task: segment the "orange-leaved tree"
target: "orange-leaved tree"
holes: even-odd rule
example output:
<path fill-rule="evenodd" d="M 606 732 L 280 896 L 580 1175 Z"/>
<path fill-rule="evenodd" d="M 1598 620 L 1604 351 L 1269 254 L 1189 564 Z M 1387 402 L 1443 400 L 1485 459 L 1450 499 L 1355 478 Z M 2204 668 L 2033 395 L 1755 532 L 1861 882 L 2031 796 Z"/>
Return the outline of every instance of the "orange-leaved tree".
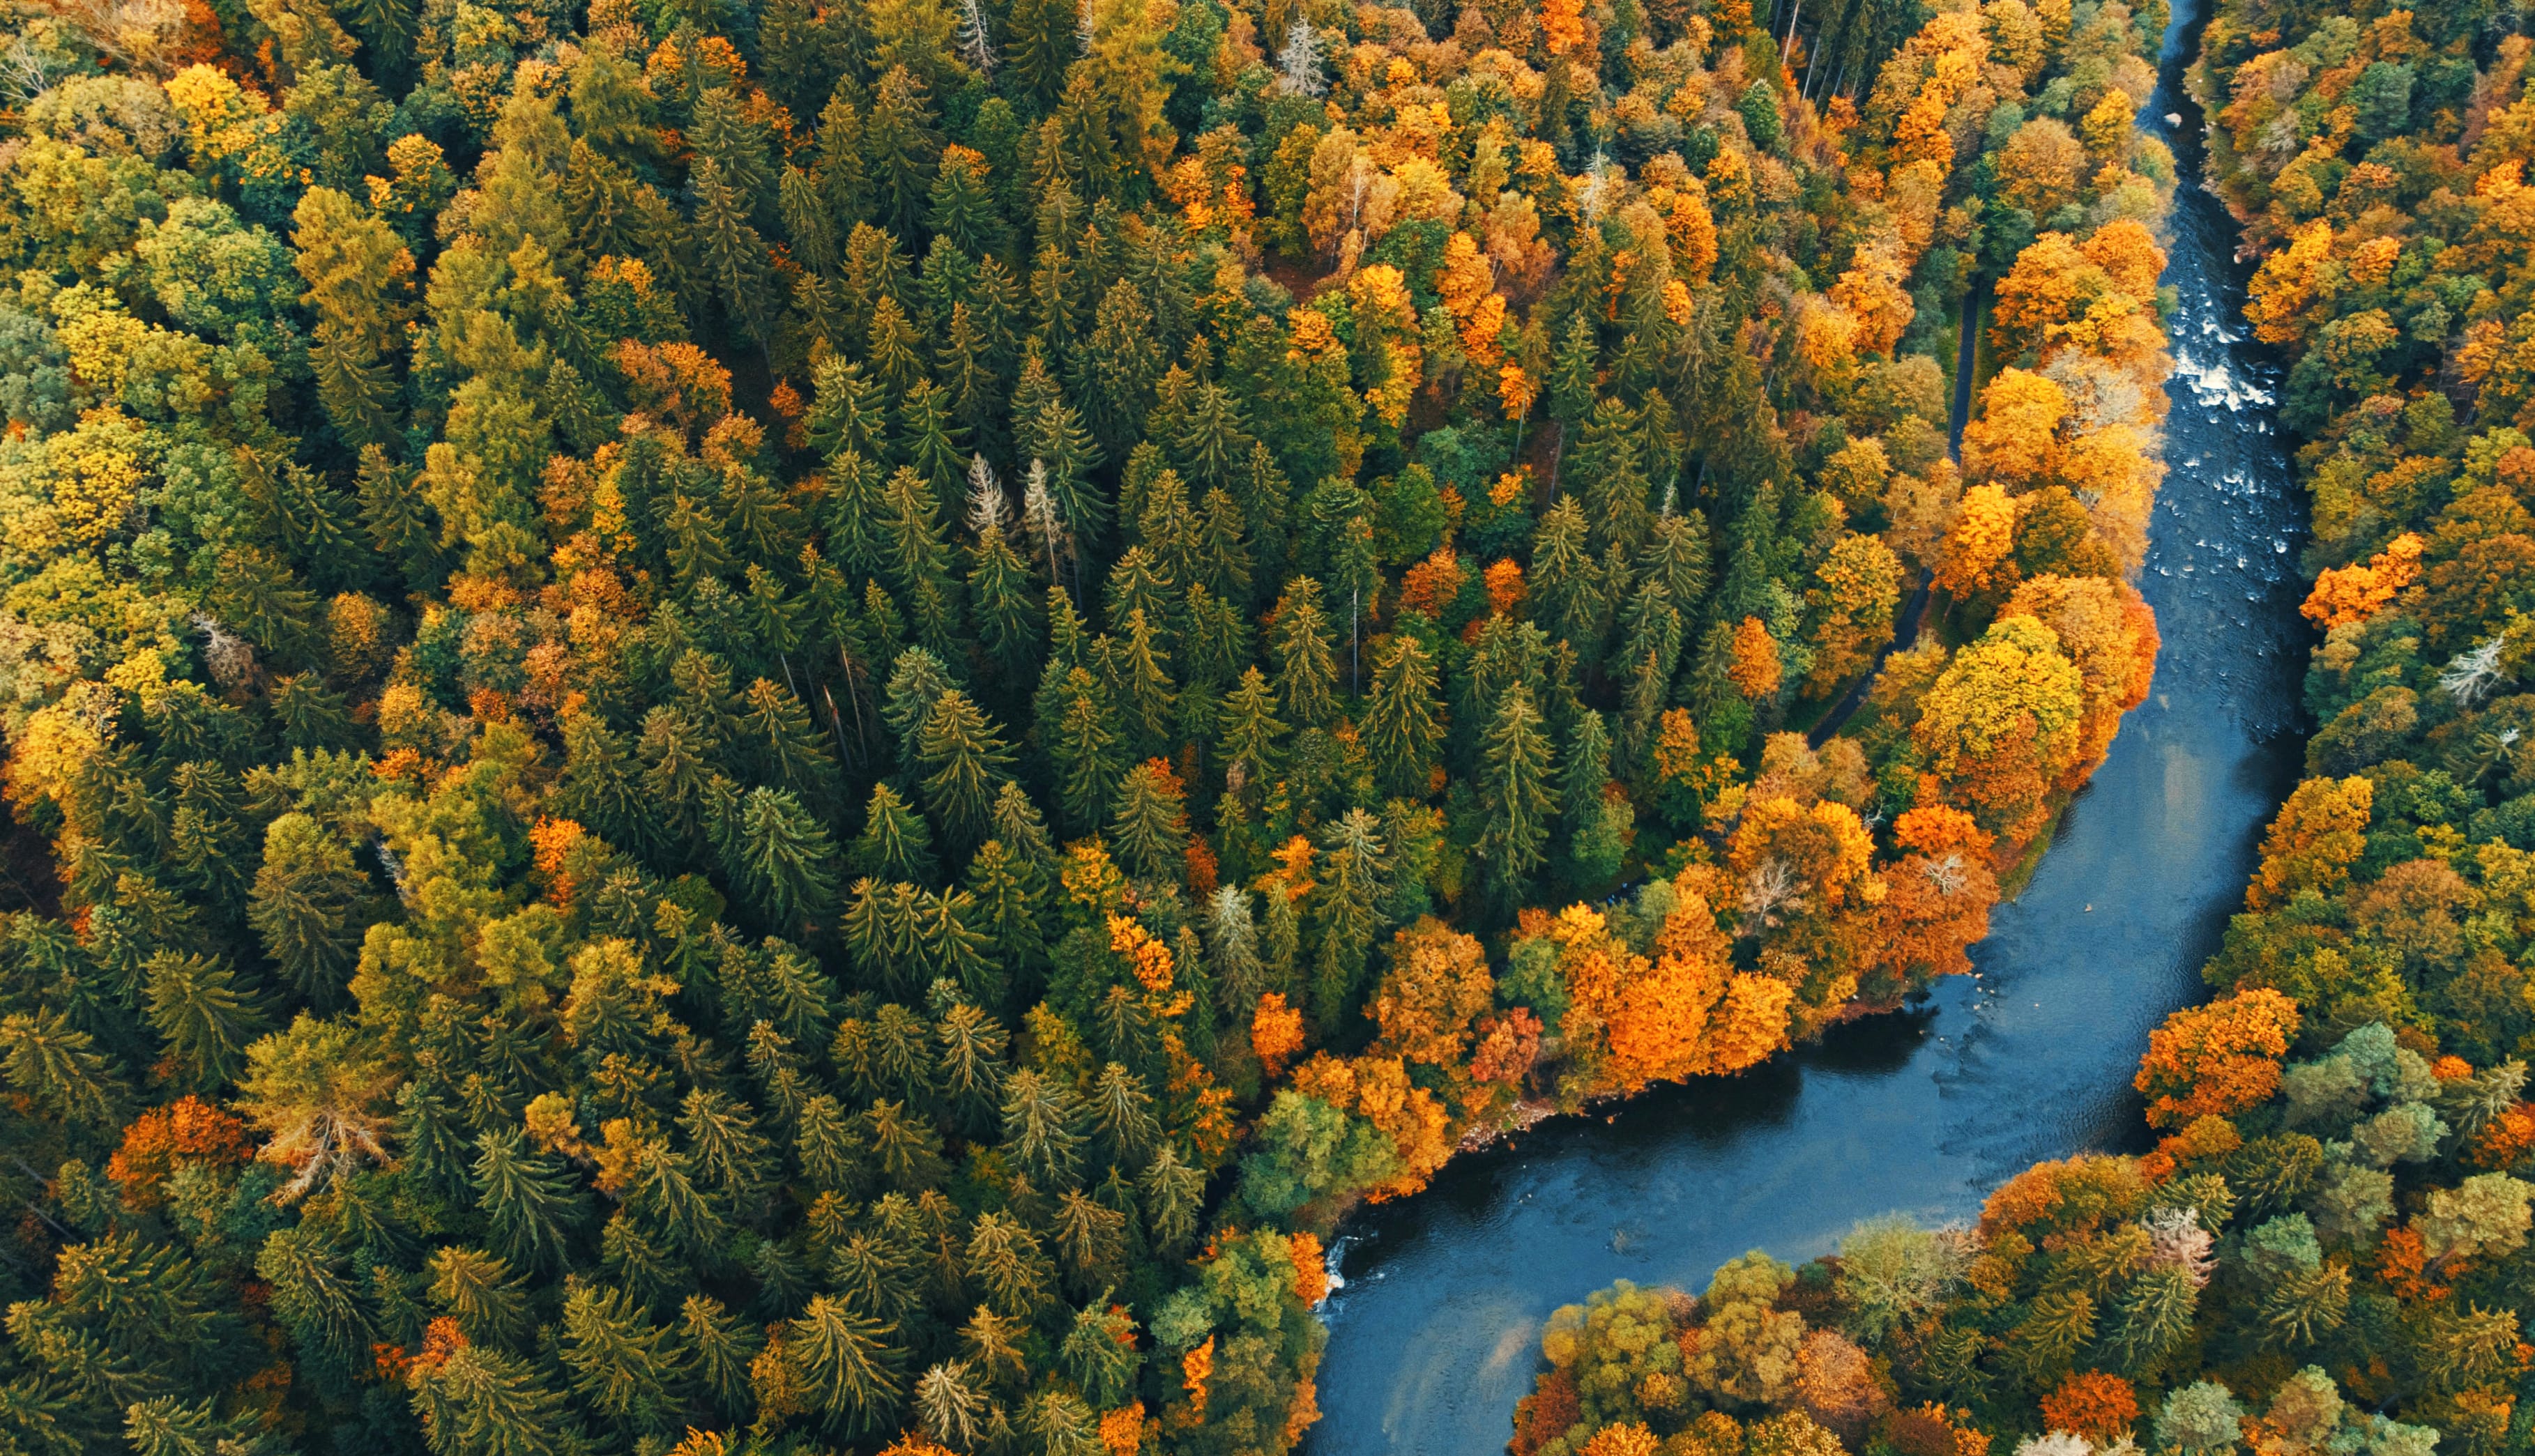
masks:
<path fill-rule="evenodd" d="M 2255 988 L 2206 1005 L 2180 1009 L 2153 1033 L 2133 1083 L 2149 1100 L 2147 1119 L 2156 1127 L 2179 1126 L 2204 1115 L 2228 1116 L 2266 1101 L 2279 1086 L 2281 1062 L 2302 1019 L 2296 1002 L 2270 988 Z"/>

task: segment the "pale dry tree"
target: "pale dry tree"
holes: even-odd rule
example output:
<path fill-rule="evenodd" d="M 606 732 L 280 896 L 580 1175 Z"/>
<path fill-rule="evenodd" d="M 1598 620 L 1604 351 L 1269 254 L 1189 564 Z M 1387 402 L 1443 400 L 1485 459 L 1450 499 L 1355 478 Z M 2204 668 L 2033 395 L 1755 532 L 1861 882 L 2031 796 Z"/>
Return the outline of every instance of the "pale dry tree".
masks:
<path fill-rule="evenodd" d="M 1319 97 L 1326 91 L 1328 83 L 1321 71 L 1321 42 L 1307 17 L 1297 16 L 1278 53 L 1277 68 L 1280 82 L 1291 93 Z"/>
<path fill-rule="evenodd" d="M 79 30 L 97 51 L 137 73 L 162 77 L 173 73 L 173 43 L 185 24 L 184 0 L 38 0 L 37 8 Z M 23 60 L 13 56 L 5 70 L 16 74 L 31 57 L 31 52 Z M 26 78 L 13 73 L 7 78 L 12 85 L 24 85 Z"/>
<path fill-rule="evenodd" d="M 1007 535 L 1009 507 L 999 479 L 980 452 L 973 455 L 967 474 L 968 484 L 967 509 L 968 522 L 973 532 L 981 542 L 989 537 L 1002 538 Z"/>
<path fill-rule="evenodd" d="M 1943 859 L 1931 860 L 1922 867 L 1922 872 L 1931 885 L 1943 896 L 1949 898 L 1961 892 L 1968 881 L 1967 869 L 1959 853 L 1948 852 Z"/>
<path fill-rule="evenodd" d="M 2504 637 L 2496 637 L 2480 642 L 2451 659 L 2440 674 L 2439 687 L 2460 705 L 2470 707 L 2510 676 L 2502 666 L 2501 656 L 2505 640 Z"/>
<path fill-rule="evenodd" d="M 925 1434 L 935 1443 L 956 1452 L 970 1450 L 977 1442 L 985 1401 L 969 1381 L 969 1367 L 963 1360 L 932 1365 L 916 1382 L 913 1399 Z"/>
<path fill-rule="evenodd" d="M 1249 892 L 1236 885 L 1219 885 L 1207 901 L 1207 940 L 1214 969 L 1227 1007 L 1247 1008 L 1259 988 L 1261 967 L 1256 929 Z"/>
<path fill-rule="evenodd" d="M 2214 1271 L 2214 1239 L 2200 1222 L 2196 1208 L 2168 1208 L 2156 1209 L 2140 1222 L 2150 1237 L 2150 1260 L 2159 1266 L 2180 1268 L 2192 1277 L 2196 1287 L 2205 1287 Z"/>
<path fill-rule="evenodd" d="M 253 647 L 207 613 L 196 613 L 190 624 L 206 637 L 202 653 L 205 666 L 216 685 L 225 688 L 235 686 L 247 680 L 255 670 L 255 656 Z"/>
<path fill-rule="evenodd" d="M 2069 1431 L 2056 1429 L 2040 1436 L 2027 1438 L 2016 1446 L 2013 1456 L 2093 1456 L 2093 1447 L 2084 1437 Z"/>
<path fill-rule="evenodd" d="M 1792 867 L 1783 860 L 1773 857 L 1756 866 L 1745 878 L 1741 894 L 1742 934 L 1749 936 L 1779 925 L 1779 911 L 1804 909 L 1803 882 Z"/>
<path fill-rule="evenodd" d="M 980 0 L 959 0 L 958 29 L 958 45 L 962 58 L 982 75 L 990 76 L 997 62 Z"/>
<path fill-rule="evenodd" d="M 1021 523 L 1034 555 L 1043 555 L 1047 563 L 1051 582 L 1060 582 L 1059 558 L 1072 555 L 1072 542 L 1062 507 L 1050 486 L 1046 466 L 1042 460 L 1033 458 L 1025 475 L 1021 509 Z"/>

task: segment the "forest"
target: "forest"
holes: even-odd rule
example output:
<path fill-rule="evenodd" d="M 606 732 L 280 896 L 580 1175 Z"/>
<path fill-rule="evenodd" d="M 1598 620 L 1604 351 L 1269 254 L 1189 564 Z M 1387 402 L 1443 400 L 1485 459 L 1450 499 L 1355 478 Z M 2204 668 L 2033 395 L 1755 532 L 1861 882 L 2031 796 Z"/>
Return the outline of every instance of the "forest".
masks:
<path fill-rule="evenodd" d="M 2135 1076 L 2154 1149 L 2038 1164 L 1995 1189 L 1974 1227 L 1930 1231 L 1896 1219 L 1860 1226 L 1831 1255 L 1794 1269 L 1759 1251 L 1724 1266 L 1702 1293 L 1621 1286 L 1560 1310 L 1542 1342 L 1547 1366 L 1516 1420 L 1516 1456 L 1870 1451 L 1882 1456 L 2113 1456 L 2117 1453 L 2512 1456 L 2535 1445 L 2535 1251 L 2529 1245 L 2535 1128 L 2525 1059 L 2534 1054 L 2535 768 L 2516 762 L 2535 697 L 2519 691 L 2535 641 L 2535 394 L 2528 386 L 2535 122 L 2520 17 L 2474 3 L 2408 9 L 2226 0 L 2209 18 L 2193 89 L 2208 109 L 2209 183 L 2244 224 L 2254 272 L 2246 321 L 2287 365 L 2279 404 L 2312 513 L 2305 613 L 2319 635 L 2305 674 L 2305 775 L 2265 833 L 2256 871 L 2205 977 L 2215 1001 L 2175 1013 L 2151 1038 Z"/>
<path fill-rule="evenodd" d="M 2133 125 L 2166 21 L 2161 0 L 1868 0 L 1785 18 L 1742 0 L 6 0 L 0 23 L 0 715 L 9 819 L 0 847 L 1 1456 L 1062 1456 L 1288 1452 L 1315 1423 L 1326 1238 L 1349 1207 L 1415 1192 L 1461 1145 L 1656 1083 L 1739 1070 L 1955 972 L 2149 684 L 2157 633 L 2136 589 L 2166 398 L 2160 242 L 2175 158 Z M 2512 922 L 2468 910 L 2513 863 L 2462 811 L 2323 835 L 2294 903 L 2237 937 L 2259 996 L 2364 951 L 2390 992 L 2308 1019 L 2392 1018 L 2413 1041 L 2507 981 Z M 2497 704 L 2395 683 L 2500 619 L 2380 614 L 2334 637 L 2364 722 L 2310 818 L 2455 802 L 2510 772 Z M 2427 479 L 2534 462 L 2400 400 Z M 2470 934 L 2500 968 L 2403 1001 L 2401 966 Z M 2509 547 L 2502 484 L 2424 569 Z M 2473 770 L 2377 767 L 2415 728 L 2483 757 Z M 2410 1044 L 2364 1064 L 2424 1109 Z M 2522 312 L 2463 290 L 2466 337 Z M 2176 1164 L 2216 1158 L 2220 1093 Z M 2395 551 L 2371 514 L 2335 541 Z"/>

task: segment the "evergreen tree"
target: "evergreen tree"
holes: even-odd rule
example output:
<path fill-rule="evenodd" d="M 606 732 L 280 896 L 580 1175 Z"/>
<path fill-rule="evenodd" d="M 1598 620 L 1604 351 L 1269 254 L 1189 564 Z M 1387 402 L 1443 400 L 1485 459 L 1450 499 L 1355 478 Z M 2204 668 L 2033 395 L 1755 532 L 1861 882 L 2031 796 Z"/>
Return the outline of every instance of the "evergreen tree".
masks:
<path fill-rule="evenodd" d="M 925 821 L 889 783 L 874 786 L 863 828 L 850 847 L 849 858 L 853 873 L 884 881 L 934 882 L 937 871 L 933 855 L 931 832 Z"/>
<path fill-rule="evenodd" d="M 897 1366 L 901 1352 L 886 1342 L 887 1328 L 879 1322 L 851 1311 L 840 1302 L 824 1295 L 813 1298 L 801 1316 L 787 1326 L 786 1358 L 796 1373 L 805 1402 L 842 1431 L 876 1430 L 887 1427 L 900 1400 L 900 1379 Z"/>
<path fill-rule="evenodd" d="M 834 844 L 828 830 L 786 790 L 759 787 L 738 798 L 725 823 L 714 824 L 721 864 L 733 886 L 770 926 L 792 929 L 823 914 L 835 896 Z"/>
<path fill-rule="evenodd" d="M 574 1284 L 566 1289 L 561 1325 L 560 1356 L 578 1393 L 604 1418 L 643 1429 L 663 1429 L 677 1418 L 680 1404 L 671 1389 L 684 1375 L 671 1331 L 651 1324 L 620 1291 L 597 1285 Z"/>
<path fill-rule="evenodd" d="M 1326 725 L 1334 709 L 1332 691 L 1337 672 L 1322 610 L 1320 583 L 1308 576 L 1290 577 L 1276 607 L 1270 635 L 1270 650 L 1276 662 L 1276 693 L 1293 724 L 1304 727 Z"/>
<path fill-rule="evenodd" d="M 458 1320 L 461 1331 L 477 1344 L 512 1345 L 533 1330 L 526 1282 L 515 1276 L 508 1263 L 496 1255 L 462 1245 L 445 1245 L 434 1252 L 428 1263 L 429 1293 L 432 1303 Z"/>
<path fill-rule="evenodd" d="M 1273 773 L 1280 760 L 1279 742 L 1287 726 L 1275 716 L 1276 698 L 1265 675 L 1255 666 L 1246 669 L 1227 697 L 1219 720 L 1218 753 L 1229 773 L 1235 764 L 1246 765 L 1246 772 L 1263 778 Z"/>
<path fill-rule="evenodd" d="M 1150 307 L 1132 284 L 1121 278 L 1103 295 L 1087 344 L 1078 358 L 1076 393 L 1087 405 L 1087 423 L 1092 434 L 1113 456 L 1134 444 L 1136 433 L 1153 401 L 1153 391 L 1163 372 L 1163 360 Z"/>
<path fill-rule="evenodd" d="M 966 583 L 970 615 L 980 646 L 1010 680 L 1022 680 L 1032 666 L 1044 637 L 1044 611 L 1032 582 L 1030 564 L 1021 559 L 1002 530 L 982 535 L 971 551 L 971 565 Z"/>
<path fill-rule="evenodd" d="M 1415 634 L 1396 633 L 1377 658 L 1372 693 L 1364 712 L 1363 739 L 1387 791 L 1397 796 L 1421 799 L 1428 795 L 1430 777 L 1445 731 L 1436 665 Z"/>
<path fill-rule="evenodd" d="M 1063 86 L 1066 72 L 1077 54 L 1077 10 L 1055 0 L 1016 0 L 1009 20 L 1008 62 L 1020 88 L 1020 96 L 1035 114 L 1044 115 L 1053 109 Z"/>
<path fill-rule="evenodd" d="M 517 1131 L 496 1128 L 480 1135 L 470 1176 L 494 1253 L 510 1264 L 533 1271 L 551 1270 L 563 1262 L 570 1232 L 579 1222 L 581 1210 L 569 1178 L 555 1158 L 529 1151 Z"/>
<path fill-rule="evenodd" d="M 91 1034 L 74 1026 L 57 1011 L 18 1012 L 0 1019 L 0 1067 L 11 1087 L 39 1110 L 69 1125 L 104 1138 L 117 1126 L 130 1095 Z"/>
<path fill-rule="evenodd" d="M 754 340 L 765 341 L 769 321 L 766 300 L 772 286 L 766 242 L 749 219 L 753 207 L 748 193 L 725 178 L 718 163 L 711 156 L 699 157 L 691 181 L 696 196 L 695 230 L 701 268 L 730 315 Z"/>
<path fill-rule="evenodd" d="M 865 158 L 878 215 L 900 236 L 913 236 L 925 211 L 941 143 L 933 128 L 934 117 L 923 82 L 901 65 L 892 67 L 876 87 L 870 112 L 863 122 L 860 153 Z"/>
<path fill-rule="evenodd" d="M 202 955 L 163 950 L 152 956 L 145 969 L 148 1020 L 166 1046 L 167 1058 L 185 1084 L 204 1090 L 215 1089 L 234 1077 L 244 1064 L 244 1049 L 267 1025 L 230 965 Z"/>
<path fill-rule="evenodd" d="M 954 688 L 938 697 L 918 735 L 918 758 L 927 772 L 922 784 L 928 809 L 955 845 L 972 845 L 989 833 L 993 797 L 1011 772 L 1013 757 L 994 722 L 962 692 Z"/>
<path fill-rule="evenodd" d="M 797 697 L 766 678 L 756 679 L 741 699 L 732 745 L 746 754 L 752 772 L 760 781 L 789 791 L 801 803 L 823 813 L 835 806 L 841 794 L 840 777 L 822 738 Z"/>
<path fill-rule="evenodd" d="M 1176 880 L 1181 872 L 1181 858 L 1189 839 L 1182 792 L 1163 760 L 1155 759 L 1135 765 L 1121 778 L 1109 835 L 1126 867 L 1143 879 L 1165 881 Z"/>
<path fill-rule="evenodd" d="M 248 916 L 269 957 L 303 995 L 324 1001 L 338 993 L 348 976 L 365 929 L 358 913 L 365 898 L 365 880 L 342 842 L 306 815 L 288 814 L 274 820 L 267 832 L 264 856 L 251 892 Z"/>
<path fill-rule="evenodd" d="M 1124 764 L 1119 736 L 1112 728 L 1112 713 L 1105 696 L 1089 672 L 1077 667 L 1064 679 L 1056 721 L 1043 724 L 1041 730 L 1065 817 L 1078 827 L 1090 828 L 1110 802 L 1112 787 Z"/>
<path fill-rule="evenodd" d="M 1082 1136 L 1078 1126 L 1081 1115 L 1078 1101 L 1072 1092 L 1032 1070 L 1016 1071 L 1008 1080 L 1003 1110 L 1004 1148 L 1013 1166 L 1040 1184 L 1053 1188 L 1072 1187 L 1079 1182 Z"/>
<path fill-rule="evenodd" d="M 1483 826 L 1474 854 L 1481 862 L 1481 874 L 1501 907 L 1517 904 L 1530 875 L 1541 866 L 1554 804 L 1550 782 L 1551 753 L 1547 734 L 1529 689 L 1519 683 L 1504 695 L 1482 743 L 1483 768 L 1479 784 Z"/>

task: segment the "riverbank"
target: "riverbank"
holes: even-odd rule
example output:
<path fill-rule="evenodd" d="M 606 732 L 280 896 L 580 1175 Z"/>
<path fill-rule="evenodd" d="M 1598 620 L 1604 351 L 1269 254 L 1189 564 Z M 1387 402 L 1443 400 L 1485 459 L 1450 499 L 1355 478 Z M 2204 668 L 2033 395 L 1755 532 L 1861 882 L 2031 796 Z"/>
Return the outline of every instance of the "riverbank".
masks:
<path fill-rule="evenodd" d="M 1448 1168 L 1418 1199 L 1370 1211 L 1345 1228 L 1312 1452 L 1483 1452 L 1504 1441 L 1515 1400 L 1529 1388 L 1540 1323 L 1558 1304 L 1618 1279 L 1699 1286 L 1720 1261 L 1757 1245 L 1793 1260 L 1824 1251 L 1858 1219 L 1898 1210 L 1936 1221 L 1968 1215 L 1988 1186 L 2039 1159 L 2133 1142 L 2139 1122 L 2128 1076 L 2151 1027 L 2201 993 L 2197 973 L 2236 906 L 2259 830 L 2294 776 L 2295 685 L 2306 642 L 2293 565 L 2302 519 L 2269 415 L 2269 364 L 2245 338 L 2230 224 L 2215 202 L 2188 186 L 2177 201 L 2166 282 L 2178 289 L 2167 456 L 2172 472 L 2155 514 L 2142 584 L 2165 638 L 2154 692 L 2129 718 L 2093 784 L 2073 800 L 2024 896 L 1996 910 L 1972 978 L 1950 981 L 1905 1011 L 1834 1029 L 1821 1044 L 1730 1080 L 1649 1093 L 1603 1119 L 1563 1119 Z M 2171 27 L 2149 125 L 2171 110 L 2197 119 L 2174 86 L 2190 42 L 2188 11 Z"/>

